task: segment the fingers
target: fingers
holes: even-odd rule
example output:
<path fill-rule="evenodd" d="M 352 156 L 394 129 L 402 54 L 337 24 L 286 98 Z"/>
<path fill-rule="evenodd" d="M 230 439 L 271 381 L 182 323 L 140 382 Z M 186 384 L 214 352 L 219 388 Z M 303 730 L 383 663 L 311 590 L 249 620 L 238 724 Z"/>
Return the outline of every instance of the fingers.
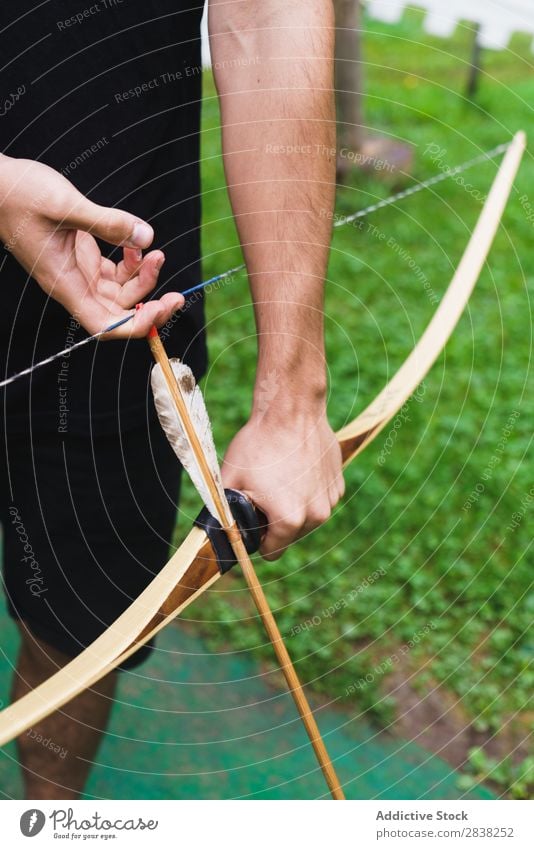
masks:
<path fill-rule="evenodd" d="M 160 251 L 153 251 L 144 257 L 139 249 L 124 248 L 122 263 L 117 266 L 108 260 L 101 260 L 101 272 L 100 279 L 89 284 L 86 276 L 79 267 L 73 270 L 70 281 L 70 291 L 82 293 L 76 300 L 76 311 L 84 327 L 91 333 L 97 332 L 128 317 L 135 304 L 142 302 L 157 284 L 159 272 L 165 260 L 164 254 Z M 104 335 L 102 339 L 121 338 L 139 338 L 145 336 L 153 325 L 160 326 L 168 321 L 175 312 L 183 307 L 185 300 L 179 292 L 170 292 L 158 299 L 146 303 L 141 311 L 123 325 Z M 94 240 L 82 230 L 77 233 L 77 244 L 79 253 L 87 245 L 96 247 Z"/>
<path fill-rule="evenodd" d="M 154 253 L 164 255 L 159 252 L 153 252 L 144 257 L 141 248 L 134 248 L 124 247 L 123 252 L 123 260 L 115 267 L 115 278 L 120 284 L 137 274 L 144 261 L 148 261 Z"/>
<path fill-rule="evenodd" d="M 160 250 L 154 250 L 144 256 L 140 249 L 136 248 L 123 247 L 123 260 L 116 265 L 112 264 L 114 269 L 112 278 L 122 285 L 130 279 L 138 274 L 142 267 L 150 265 L 154 267 L 154 271 L 159 272 L 165 261 L 165 254 Z"/>
<path fill-rule="evenodd" d="M 102 279 L 99 285 L 99 291 L 101 295 L 124 309 L 129 309 L 146 298 L 154 289 L 158 281 L 159 272 L 165 261 L 165 255 L 160 251 L 154 251 L 144 257 L 140 251 L 124 248 L 124 260 L 116 266 L 112 264 L 108 265 L 103 262 L 102 269 Z M 180 293 L 174 293 L 177 297 Z"/>
<path fill-rule="evenodd" d="M 160 270 L 165 260 L 164 254 L 160 251 L 155 251 L 145 257 L 140 266 L 137 265 L 138 274 L 130 279 L 122 285 L 117 302 L 123 309 L 130 309 L 136 304 L 142 302 L 153 290 L 157 283 Z M 156 301 L 148 302 L 144 305 L 144 309 L 151 304 L 159 304 L 160 314 L 153 323 L 159 326 L 167 321 L 173 313 L 182 308 L 185 302 L 184 298 L 179 292 L 167 293 Z M 138 262 L 135 256 L 126 260 L 126 249 L 124 262 L 128 262 L 133 270 Z M 132 336 L 132 330 L 126 334 Z"/>
<path fill-rule="evenodd" d="M 275 510 L 271 509 L 269 527 L 260 547 L 260 552 L 266 560 L 277 560 L 293 542 L 305 536 L 328 521 L 334 509 L 344 494 L 345 486 L 341 465 L 341 453 L 337 440 L 332 447 L 336 455 L 336 462 L 333 467 L 337 466 L 339 470 L 330 476 L 326 474 L 323 478 L 324 489 L 313 493 L 304 504 L 300 503 L 299 507 L 283 498 L 277 504 Z M 262 509 L 263 505 L 257 504 Z"/>
<path fill-rule="evenodd" d="M 260 549 L 261 555 L 267 560 L 277 560 L 291 544 L 327 522 L 338 499 L 336 499 L 333 505 L 327 492 L 317 497 L 304 508 L 298 508 L 294 506 L 288 507 L 284 512 L 272 511 L 268 531 L 263 540 Z"/>
<path fill-rule="evenodd" d="M 142 301 L 152 292 L 156 285 L 158 278 L 159 269 L 163 263 L 164 259 L 153 258 L 144 263 L 141 267 L 138 275 L 134 277 L 123 285 L 120 292 L 119 301 L 121 306 L 126 309 Z"/>
<path fill-rule="evenodd" d="M 329 487 L 330 505 L 331 503 L 332 510 L 343 497 L 345 493 L 345 482 L 343 474 L 343 461 L 340 447 L 336 440 L 335 449 L 339 457 L 339 470 Z"/>
<path fill-rule="evenodd" d="M 281 557 L 290 544 L 300 538 L 304 534 L 305 520 L 305 512 L 294 509 L 280 515 L 278 510 L 270 512 L 268 531 L 264 537 L 260 546 L 260 553 L 265 560 L 272 561 L 276 560 Z"/>
<path fill-rule="evenodd" d="M 76 201 L 62 221 L 64 226 L 85 231 L 113 245 L 124 245 L 132 248 L 145 249 L 149 247 L 154 237 L 154 232 L 150 225 L 131 214 L 122 210 L 103 207 L 93 203 L 82 195 L 77 193 Z"/>
<path fill-rule="evenodd" d="M 146 302 L 141 310 L 138 310 L 132 320 L 103 338 L 142 338 L 146 336 L 153 325 L 160 327 L 168 321 L 174 313 L 184 305 L 184 297 L 178 293 L 167 293 L 158 300 Z M 115 320 L 119 320 L 121 316 L 112 316 L 108 322 L 109 325 Z"/>
<path fill-rule="evenodd" d="M 260 546 L 260 552 L 266 560 L 278 559 L 290 544 L 327 521 L 344 490 L 341 449 L 323 410 L 319 414 L 311 410 L 309 422 L 290 424 L 286 417 L 270 419 L 252 416 L 245 426 L 234 437 L 227 450 L 222 468 L 223 485 L 246 492 L 253 502 L 268 518 L 268 528 Z"/>

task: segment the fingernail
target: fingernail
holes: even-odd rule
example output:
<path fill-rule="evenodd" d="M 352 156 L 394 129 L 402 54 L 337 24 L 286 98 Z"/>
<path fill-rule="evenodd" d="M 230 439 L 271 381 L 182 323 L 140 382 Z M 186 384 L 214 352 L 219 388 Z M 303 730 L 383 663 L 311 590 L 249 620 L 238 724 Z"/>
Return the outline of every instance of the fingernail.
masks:
<path fill-rule="evenodd" d="M 137 249 L 135 252 L 135 260 L 140 263 L 143 257 L 143 254 L 141 249 Z"/>
<path fill-rule="evenodd" d="M 152 228 L 147 224 L 143 222 L 137 222 L 134 226 L 130 240 L 133 247 L 147 248 L 151 244 L 153 236 Z"/>
<path fill-rule="evenodd" d="M 165 258 L 164 256 L 157 260 L 155 268 L 156 268 L 156 272 L 159 272 L 165 262 Z"/>

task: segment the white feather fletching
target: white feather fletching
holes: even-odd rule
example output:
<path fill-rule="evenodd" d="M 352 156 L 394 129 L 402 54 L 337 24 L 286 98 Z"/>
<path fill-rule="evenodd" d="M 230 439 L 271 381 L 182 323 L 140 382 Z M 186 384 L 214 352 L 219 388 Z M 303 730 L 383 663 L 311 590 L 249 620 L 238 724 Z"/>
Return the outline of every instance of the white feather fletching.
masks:
<path fill-rule="evenodd" d="M 201 467 L 185 430 L 175 403 L 169 390 L 165 376 L 159 364 L 154 365 L 151 374 L 151 382 L 155 405 L 160 423 L 173 449 L 181 463 L 188 473 L 194 485 L 211 514 L 223 525 L 233 521 L 226 500 L 210 422 L 203 397 L 190 368 L 177 359 L 169 359 L 181 395 L 185 402 L 192 423 L 223 504 L 227 506 L 227 516 L 221 517 L 211 493 L 210 486 Z"/>

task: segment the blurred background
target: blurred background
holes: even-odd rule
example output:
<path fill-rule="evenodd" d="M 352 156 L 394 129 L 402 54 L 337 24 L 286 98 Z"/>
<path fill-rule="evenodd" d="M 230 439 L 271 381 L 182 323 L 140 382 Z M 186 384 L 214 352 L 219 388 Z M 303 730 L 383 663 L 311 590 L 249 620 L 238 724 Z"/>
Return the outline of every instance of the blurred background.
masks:
<path fill-rule="evenodd" d="M 317 717 L 349 798 L 528 798 L 534 789 L 533 723 L 532 536 L 534 481 L 529 457 L 534 409 L 531 378 L 534 209 L 534 164 L 528 148 L 488 262 L 460 324 L 423 385 L 397 418 L 347 470 L 347 495 L 328 524 L 294 546 L 278 563 L 258 563 L 261 578 L 297 668 L 318 711 Z M 420 2 L 417 9 L 403 2 L 338 0 L 337 84 L 339 129 L 337 213 L 348 214 L 477 156 L 532 126 L 534 4 L 529 0 Z M 86 793 L 103 798 L 316 798 L 326 791 L 237 569 L 163 632 L 156 655 L 141 669 L 124 675 L 111 729 Z M 453 274 L 500 162 L 495 159 L 384 209 L 335 232 L 326 287 L 331 422 L 340 428 L 370 402 L 403 362 L 433 314 Z M 203 385 L 220 453 L 248 416 L 255 358 L 253 318 L 245 277 L 241 274 L 207 295 L 211 367 Z M 205 67 L 202 141 L 205 279 L 239 263 L 241 254 L 226 194 L 220 152 L 218 105 L 209 67 Z M 184 537 L 200 507 L 195 493 L 187 486 L 176 541 Z M 1 783 L 16 798 L 19 780 L 4 759 Z"/>

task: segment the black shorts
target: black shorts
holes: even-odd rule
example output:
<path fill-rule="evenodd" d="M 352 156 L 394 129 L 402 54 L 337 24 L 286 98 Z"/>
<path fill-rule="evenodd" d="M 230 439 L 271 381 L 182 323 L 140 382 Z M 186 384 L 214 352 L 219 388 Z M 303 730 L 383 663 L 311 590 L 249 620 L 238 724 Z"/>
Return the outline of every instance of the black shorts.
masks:
<path fill-rule="evenodd" d="M 5 435 L 1 461 L 2 500 L 0 506 L 4 540 L 4 583 L 11 616 L 24 622 L 33 634 L 73 658 L 89 645 L 131 604 L 167 562 L 175 526 L 181 468 L 157 421 L 118 434 L 89 436 L 29 431 L 25 434 Z M 135 666 L 147 657 L 150 646 L 133 655 L 123 666 Z"/>

